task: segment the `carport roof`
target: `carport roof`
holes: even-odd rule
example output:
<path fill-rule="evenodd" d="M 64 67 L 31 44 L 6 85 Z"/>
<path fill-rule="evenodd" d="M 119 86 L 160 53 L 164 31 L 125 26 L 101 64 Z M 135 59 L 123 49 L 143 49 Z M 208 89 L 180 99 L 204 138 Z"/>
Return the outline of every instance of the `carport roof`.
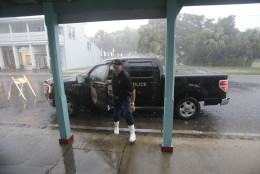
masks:
<path fill-rule="evenodd" d="M 0 0 L 0 17 L 9 17 L 26 16 L 43 15 L 43 2 L 52 2 L 54 6 L 55 11 L 58 15 L 60 24 L 64 23 L 83 22 L 99 21 L 116 20 L 139 19 L 162 18 L 166 18 L 166 6 L 167 0 Z M 182 6 L 215 5 L 230 4 L 237 4 L 260 3 L 260 0 L 193 0 L 177 0 L 177 4 L 181 7 Z"/>

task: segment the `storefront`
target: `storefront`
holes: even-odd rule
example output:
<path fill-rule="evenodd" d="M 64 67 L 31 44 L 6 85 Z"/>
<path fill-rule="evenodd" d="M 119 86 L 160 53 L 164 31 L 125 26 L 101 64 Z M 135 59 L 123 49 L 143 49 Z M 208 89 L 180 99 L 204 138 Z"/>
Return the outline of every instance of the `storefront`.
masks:
<path fill-rule="evenodd" d="M 48 59 L 46 45 L 20 45 L 18 46 L 10 46 L 0 47 L 1 51 L 2 49 L 3 64 L 6 70 L 10 71 L 18 69 L 22 70 L 36 70 L 49 69 L 49 61 Z M 16 56 L 17 57 L 17 61 L 15 61 Z"/>
<path fill-rule="evenodd" d="M 29 46 L 23 45 L 25 46 L 17 46 L 16 48 L 18 56 L 18 57 L 20 64 L 20 70 L 32 70 L 32 62 L 30 53 L 30 49 Z"/>
<path fill-rule="evenodd" d="M 46 46 L 44 45 L 35 45 L 31 46 L 33 47 L 34 56 L 35 60 L 36 69 L 48 69 L 48 62 L 46 50 Z"/>

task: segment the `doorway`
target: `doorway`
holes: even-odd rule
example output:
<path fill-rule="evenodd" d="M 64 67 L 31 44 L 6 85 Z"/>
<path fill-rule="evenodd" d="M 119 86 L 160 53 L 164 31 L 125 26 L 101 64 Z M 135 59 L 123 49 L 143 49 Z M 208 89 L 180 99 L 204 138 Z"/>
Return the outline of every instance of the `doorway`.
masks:
<path fill-rule="evenodd" d="M 2 47 L 2 51 L 3 55 L 4 63 L 7 70 L 15 70 L 16 68 L 15 60 L 13 51 L 12 47 Z"/>

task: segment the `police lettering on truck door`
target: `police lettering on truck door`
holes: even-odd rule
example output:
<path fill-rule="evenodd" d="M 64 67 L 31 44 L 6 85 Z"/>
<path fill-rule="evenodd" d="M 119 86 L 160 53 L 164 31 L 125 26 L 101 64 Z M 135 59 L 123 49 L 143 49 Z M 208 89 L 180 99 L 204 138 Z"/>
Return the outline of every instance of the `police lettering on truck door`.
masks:
<path fill-rule="evenodd" d="M 153 61 L 130 61 L 128 62 L 129 66 L 129 73 L 133 83 L 133 85 L 136 89 L 136 101 L 137 105 L 139 102 L 141 105 L 145 105 L 150 106 L 148 105 L 153 105 L 156 98 L 153 96 L 158 94 L 154 94 L 156 91 L 152 88 L 158 89 L 154 85 L 158 82 L 155 82 L 156 78 L 153 76 L 155 75 L 154 70 Z"/>

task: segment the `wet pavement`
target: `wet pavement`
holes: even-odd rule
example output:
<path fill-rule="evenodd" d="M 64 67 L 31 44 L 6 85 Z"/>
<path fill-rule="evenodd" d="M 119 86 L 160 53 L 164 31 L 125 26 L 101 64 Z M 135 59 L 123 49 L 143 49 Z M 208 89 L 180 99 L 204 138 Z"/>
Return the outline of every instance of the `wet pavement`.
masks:
<path fill-rule="evenodd" d="M 133 144 L 128 142 L 128 134 L 115 135 L 110 131 L 103 132 L 71 131 L 75 137 L 74 141 L 68 145 L 61 145 L 58 143 L 59 135 L 59 130 L 47 128 L 43 129 L 28 127 L 16 127 L 1 125 L 0 130 L 1 139 L 0 146 L 0 174 L 19 174 L 24 173 L 28 174 L 43 173 L 51 173 L 56 174 L 65 173 L 70 174 L 74 173 L 83 174 L 99 174 L 103 173 L 120 174 L 141 173 L 157 174 L 162 173 L 166 174 L 175 173 L 192 174 L 211 173 L 248 174 L 258 174 L 260 170 L 260 160 L 259 156 L 260 150 L 260 141 L 235 139 L 196 138 L 178 137 L 173 138 L 174 150 L 172 153 L 160 151 L 161 137 L 146 135 L 137 135 L 137 141 Z"/>
<path fill-rule="evenodd" d="M 260 75 L 250 75 L 246 76 L 242 75 L 229 75 L 229 88 L 228 95 L 231 99 L 229 104 L 222 106 L 203 106 L 203 102 L 201 105 L 202 111 L 196 119 L 186 121 L 175 118 L 173 128 L 176 130 L 189 130 L 221 132 L 260 133 L 260 121 L 259 117 L 260 109 Z M 50 123 L 55 124 L 57 123 L 55 109 L 49 106 L 43 93 L 43 82 L 47 79 L 51 78 L 50 74 L 39 73 L 35 74 L 28 74 L 27 77 L 36 93 L 36 99 L 25 85 L 25 95 L 28 99 L 27 102 L 23 102 L 22 98 L 16 95 L 12 95 L 9 103 L 7 99 L 8 95 L 10 82 L 10 76 L 19 77 L 17 74 L 0 74 L 0 112 L 2 116 L 1 121 L 9 121 L 22 123 L 37 122 L 40 124 L 45 124 Z M 150 110 L 138 109 L 134 114 L 136 125 L 141 129 L 154 129 L 161 130 L 163 121 L 163 109 Z M 71 118 L 71 124 L 78 125 L 100 127 L 111 127 L 112 113 L 89 113 L 82 110 L 78 117 Z M 34 118 L 31 118 L 33 113 L 37 113 Z M 124 120 L 123 121 L 124 126 L 126 126 Z M 11 117 L 8 115 L 15 115 Z"/>
<path fill-rule="evenodd" d="M 43 83 L 46 79 L 51 78 L 51 74 L 40 73 L 36 74 L 28 74 L 27 77 L 36 93 L 37 97 L 35 98 L 28 87 L 24 87 L 26 102 L 18 95 L 12 95 L 10 101 L 7 100 L 11 76 L 19 76 L 15 74 L 0 74 L 0 134 L 2 138 L 0 145 L 0 174 L 11 173 L 149 173 L 248 173 L 260 173 L 260 155 L 260 121 L 259 117 L 260 109 L 260 76 L 229 76 L 229 88 L 228 95 L 231 99 L 230 104 L 223 106 L 203 106 L 199 117 L 186 121 L 175 118 L 173 128 L 173 144 L 175 148 L 173 153 L 162 153 L 160 147 L 162 138 L 163 118 L 163 109 L 147 110 L 139 109 L 134 113 L 135 123 L 137 130 L 137 142 L 133 144 L 128 144 L 128 128 L 123 118 L 120 124 L 121 135 L 117 136 L 112 134 L 112 114 L 101 112 L 92 113 L 82 110 L 77 117 L 70 118 L 71 126 L 75 139 L 71 145 L 62 145 L 58 144 L 59 134 L 55 108 L 50 107 L 46 101 L 43 92 Z"/>

